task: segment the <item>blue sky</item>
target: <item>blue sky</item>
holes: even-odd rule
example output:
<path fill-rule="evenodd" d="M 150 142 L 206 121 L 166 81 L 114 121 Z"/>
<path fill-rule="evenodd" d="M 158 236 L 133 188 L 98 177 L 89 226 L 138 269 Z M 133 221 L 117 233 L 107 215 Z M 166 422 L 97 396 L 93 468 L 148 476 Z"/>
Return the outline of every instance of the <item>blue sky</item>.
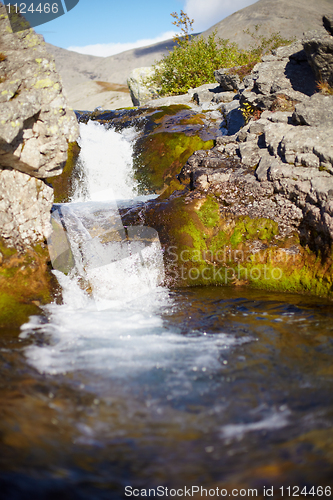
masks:
<path fill-rule="evenodd" d="M 94 55 L 106 56 L 136 47 L 147 45 L 172 37 L 175 28 L 172 24 L 171 12 L 183 10 L 195 19 L 194 32 L 203 31 L 232 13 L 248 5 L 253 4 L 257 0 L 116 0 L 79 0 L 78 4 L 69 12 L 55 20 L 35 28 L 38 33 L 42 34 L 47 42 L 60 47 Z"/>

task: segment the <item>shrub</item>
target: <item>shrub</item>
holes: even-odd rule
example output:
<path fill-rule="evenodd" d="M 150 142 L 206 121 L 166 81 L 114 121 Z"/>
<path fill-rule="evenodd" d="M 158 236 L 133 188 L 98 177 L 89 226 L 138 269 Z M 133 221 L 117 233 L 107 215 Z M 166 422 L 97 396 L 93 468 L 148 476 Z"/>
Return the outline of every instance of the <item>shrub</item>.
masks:
<path fill-rule="evenodd" d="M 176 20 L 172 23 L 181 28 L 181 34 L 174 37 L 177 44 L 169 54 L 163 57 L 162 62 L 154 65 L 155 73 L 150 81 L 160 88 L 160 95 L 174 95 L 186 93 L 190 88 L 194 88 L 206 83 L 215 83 L 214 70 L 225 68 L 242 67 L 234 70 L 242 78 L 251 72 L 254 66 L 260 59 L 262 54 L 279 46 L 289 44 L 292 40 L 283 39 L 279 33 L 275 33 L 269 38 L 257 34 L 259 26 L 255 26 L 255 32 L 245 31 L 253 37 L 256 44 L 247 51 L 239 50 L 237 45 L 229 40 L 218 38 L 215 31 L 206 38 L 191 35 L 193 21 L 188 18 L 187 14 L 181 11 L 180 16 L 175 12 L 170 15 Z"/>
<path fill-rule="evenodd" d="M 217 39 L 216 33 L 212 33 L 207 39 L 200 37 L 189 39 L 184 38 L 179 40 L 178 43 L 170 53 L 164 57 L 158 67 L 155 64 L 155 75 L 153 78 L 154 82 L 161 88 L 161 95 L 173 95 L 186 93 L 188 89 L 197 87 L 205 83 L 214 82 L 214 70 L 223 67 L 229 67 L 247 64 L 250 62 L 250 56 L 245 52 L 240 52 L 236 44 L 231 43 L 227 40 Z"/>

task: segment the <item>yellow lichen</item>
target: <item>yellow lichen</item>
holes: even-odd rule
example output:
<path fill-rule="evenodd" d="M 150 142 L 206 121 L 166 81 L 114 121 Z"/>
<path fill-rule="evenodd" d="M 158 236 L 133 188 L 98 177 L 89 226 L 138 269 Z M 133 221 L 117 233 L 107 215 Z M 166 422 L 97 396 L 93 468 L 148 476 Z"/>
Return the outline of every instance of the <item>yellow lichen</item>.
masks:
<path fill-rule="evenodd" d="M 54 82 L 50 79 L 44 79 L 37 81 L 35 85 L 33 86 L 38 89 L 39 89 L 52 87 L 54 84 Z"/>

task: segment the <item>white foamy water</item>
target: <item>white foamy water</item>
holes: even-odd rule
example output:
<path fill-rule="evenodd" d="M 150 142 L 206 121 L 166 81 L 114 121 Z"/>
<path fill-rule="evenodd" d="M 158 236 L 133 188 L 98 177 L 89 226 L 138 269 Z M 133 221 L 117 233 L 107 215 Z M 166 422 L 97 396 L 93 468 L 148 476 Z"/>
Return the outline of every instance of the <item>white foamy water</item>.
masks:
<path fill-rule="evenodd" d="M 24 350 L 28 360 L 40 373 L 57 374 L 84 370 L 118 378 L 145 374 L 155 380 L 156 371 L 163 374 L 162 378 L 174 396 L 184 394 L 199 372 L 207 376 L 221 367 L 219 356 L 233 345 L 249 341 L 221 333 L 217 335 L 201 334 L 185 336 L 166 325 L 161 314 L 174 306 L 167 288 L 162 286 L 164 273 L 162 252 L 157 232 L 144 226 L 124 228 L 117 207 L 118 200 L 132 198 L 136 195 L 136 185 L 132 178 L 132 146 L 130 133 L 121 134 L 95 123 L 81 124 L 81 150 L 80 159 L 84 176 L 73 198 L 76 202 L 60 205 L 53 216 L 59 227 L 63 227 L 64 238 L 74 258 L 75 266 L 67 276 L 59 271 L 54 271 L 63 291 L 63 305 L 51 304 L 44 308 L 49 318 L 47 322 L 39 317 L 33 317 L 22 328 L 21 338 L 43 335 L 45 342 L 33 343 Z"/>
<path fill-rule="evenodd" d="M 113 129 L 107 130 L 101 123 L 90 121 L 86 124 L 80 124 L 80 133 L 79 144 L 81 148 L 80 157 L 80 162 L 83 175 L 74 195 L 72 201 L 108 201 L 116 199 L 121 199 L 132 198 L 137 195 L 136 183 L 133 178 L 132 171 L 132 158 L 133 148 L 132 143 L 137 134 L 133 128 L 126 129 L 123 133 L 117 133 Z"/>

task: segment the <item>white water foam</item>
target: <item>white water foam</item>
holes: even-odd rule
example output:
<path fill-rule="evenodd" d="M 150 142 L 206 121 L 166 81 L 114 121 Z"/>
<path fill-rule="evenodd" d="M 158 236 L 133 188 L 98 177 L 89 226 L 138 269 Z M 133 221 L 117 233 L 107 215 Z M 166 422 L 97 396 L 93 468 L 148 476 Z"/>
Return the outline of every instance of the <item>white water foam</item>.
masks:
<path fill-rule="evenodd" d="M 135 197 L 137 193 L 137 185 L 133 178 L 132 171 L 133 140 L 136 136 L 136 132 L 134 128 L 125 129 L 124 133 L 118 133 L 112 129 L 107 130 L 103 125 L 97 122 L 90 121 L 86 124 L 80 124 L 80 137 L 78 142 L 81 147 L 79 159 L 82 171 L 82 176 L 71 201 L 110 201 L 110 200 L 131 198 Z"/>

